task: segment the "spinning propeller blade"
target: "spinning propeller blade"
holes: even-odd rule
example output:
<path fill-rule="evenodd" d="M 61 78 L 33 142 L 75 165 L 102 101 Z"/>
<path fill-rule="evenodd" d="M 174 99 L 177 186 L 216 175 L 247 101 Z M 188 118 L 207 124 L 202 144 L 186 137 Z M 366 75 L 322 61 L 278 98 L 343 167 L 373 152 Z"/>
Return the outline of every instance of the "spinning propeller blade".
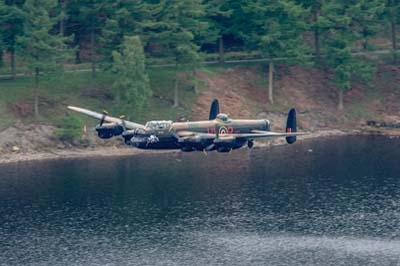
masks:
<path fill-rule="evenodd" d="M 110 114 L 105 110 L 104 109 L 102 113 L 103 115 L 100 121 L 99 126 L 101 127 L 103 124 L 105 120 L 106 116 L 106 115 Z"/>

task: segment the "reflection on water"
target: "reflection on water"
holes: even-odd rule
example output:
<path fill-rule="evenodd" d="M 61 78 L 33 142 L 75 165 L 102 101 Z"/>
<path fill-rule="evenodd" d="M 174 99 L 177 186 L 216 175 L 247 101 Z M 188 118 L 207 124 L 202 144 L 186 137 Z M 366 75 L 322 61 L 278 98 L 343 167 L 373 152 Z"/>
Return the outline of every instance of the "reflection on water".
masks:
<path fill-rule="evenodd" d="M 383 137 L 343 137 L 332 139 L 300 142 L 290 146 L 275 147 L 269 150 L 242 150 L 226 154 L 211 153 L 207 156 L 201 153 L 151 155 L 117 158 L 25 163 L 0 167 L 0 265 L 336 265 L 400 265 L 400 139 Z"/>

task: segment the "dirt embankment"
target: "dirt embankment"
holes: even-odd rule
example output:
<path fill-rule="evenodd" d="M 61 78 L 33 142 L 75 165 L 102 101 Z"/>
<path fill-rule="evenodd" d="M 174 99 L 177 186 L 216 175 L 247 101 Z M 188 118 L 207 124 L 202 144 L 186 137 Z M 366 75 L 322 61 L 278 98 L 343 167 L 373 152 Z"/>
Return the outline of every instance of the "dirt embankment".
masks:
<path fill-rule="evenodd" d="M 297 67 L 280 66 L 276 68 L 274 87 L 275 104 L 271 106 L 267 100 L 267 83 L 265 79 L 267 69 L 261 66 L 243 67 L 237 67 L 226 69 L 219 73 L 215 74 L 200 72 L 198 77 L 205 83 L 207 88 L 200 93 L 193 108 L 191 119 L 204 119 L 208 117 L 209 105 L 214 98 L 219 98 L 221 111 L 227 113 L 233 118 L 266 118 L 272 122 L 274 132 L 284 130 L 287 110 L 291 107 L 296 107 L 298 111 L 298 128 L 313 133 L 299 139 L 349 134 L 384 134 L 400 136 L 400 129 L 391 129 L 368 127 L 366 121 L 400 121 L 400 67 L 382 65 L 378 67 L 374 83 L 365 85 L 356 83 L 350 91 L 345 94 L 345 112 L 337 112 L 337 90 L 331 82 L 330 74 L 316 69 L 308 69 Z M 89 132 L 83 136 L 82 140 L 72 143 L 62 141 L 54 134 L 55 126 L 34 124 L 28 125 L 18 122 L 0 133 L 0 163 L 30 160 L 72 157 L 131 155 L 143 152 L 143 151 L 124 146 L 121 140 L 117 138 L 105 141 L 97 138 L 95 132 Z M 257 147 L 284 144 L 284 139 L 258 142 Z"/>
<path fill-rule="evenodd" d="M 338 90 L 332 82 L 332 74 L 315 68 L 305 68 L 297 66 L 290 67 L 282 64 L 276 68 L 274 84 L 274 105 L 269 104 L 267 97 L 267 68 L 262 66 L 242 67 L 235 67 L 215 75 L 208 75 L 202 72 L 199 77 L 204 80 L 208 88 L 198 98 L 194 110 L 198 119 L 207 117 L 210 101 L 215 98 L 219 98 L 221 111 L 229 114 L 233 118 L 247 118 L 251 117 L 266 118 L 272 121 L 273 129 L 282 130 L 285 124 L 287 110 L 292 107 L 296 107 L 298 114 L 298 128 L 311 131 L 338 129 L 358 128 L 366 126 L 368 120 L 381 121 L 400 121 L 400 67 L 389 65 L 379 65 L 373 82 L 365 84 L 355 82 L 351 89 L 344 94 L 344 102 L 345 110 L 341 112 L 337 110 Z"/>

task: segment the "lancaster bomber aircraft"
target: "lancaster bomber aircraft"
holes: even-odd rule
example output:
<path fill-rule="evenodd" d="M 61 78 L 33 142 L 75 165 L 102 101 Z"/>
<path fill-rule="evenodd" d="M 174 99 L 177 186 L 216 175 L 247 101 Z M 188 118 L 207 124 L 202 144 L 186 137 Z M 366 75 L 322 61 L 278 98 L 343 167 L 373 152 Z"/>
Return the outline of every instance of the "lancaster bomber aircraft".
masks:
<path fill-rule="evenodd" d="M 142 149 L 180 149 L 185 152 L 196 151 L 209 151 L 228 152 L 234 149 L 238 149 L 247 144 L 248 148 L 252 148 L 254 144 L 253 140 L 260 138 L 282 137 L 286 138 L 287 143 L 291 144 L 296 141 L 296 136 L 304 134 L 297 132 L 296 126 L 296 112 L 294 108 L 289 111 L 287 121 L 285 133 L 271 132 L 271 124 L 269 120 L 262 119 L 256 120 L 244 120 L 230 119 L 227 114 L 219 113 L 219 107 L 218 100 L 214 100 L 212 103 L 209 116 L 209 120 L 190 122 L 154 121 L 149 121 L 144 125 L 128 121 L 122 118 L 117 118 L 109 116 L 106 112 L 98 113 L 86 109 L 70 106 L 68 106 L 68 109 L 75 111 L 100 120 L 100 122 L 95 128 L 100 138 L 107 139 L 116 136 L 122 136 L 126 144 Z"/>

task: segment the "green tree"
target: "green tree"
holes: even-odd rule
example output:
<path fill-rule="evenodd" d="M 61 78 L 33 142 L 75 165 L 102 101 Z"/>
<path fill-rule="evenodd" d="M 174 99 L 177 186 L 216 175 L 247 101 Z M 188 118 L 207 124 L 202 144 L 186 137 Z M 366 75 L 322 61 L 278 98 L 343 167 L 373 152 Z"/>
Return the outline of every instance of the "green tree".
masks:
<path fill-rule="evenodd" d="M 217 44 L 220 64 L 224 62 L 224 36 L 230 32 L 233 24 L 231 19 L 233 12 L 232 6 L 234 1 L 230 0 L 204 0 L 205 7 L 207 11 L 206 16 L 208 24 L 207 34 L 206 35 L 207 37 L 206 42 L 213 42 L 217 41 Z"/>
<path fill-rule="evenodd" d="M 71 142 L 82 138 L 83 130 L 84 123 L 80 117 L 76 115 L 68 115 L 61 120 L 59 124 L 60 129 L 55 130 L 54 133 L 55 135 L 60 137 L 61 139 L 62 140 Z"/>
<path fill-rule="evenodd" d="M 150 19 L 151 15 L 148 6 L 150 5 L 141 0 L 131 0 L 127 1 L 123 0 L 113 1 L 109 14 L 102 29 L 102 33 L 99 37 L 101 44 L 100 54 L 103 56 L 103 64 L 106 69 L 108 65 L 112 60 L 112 51 L 118 49 L 122 43 L 124 36 L 141 35 L 143 26 L 142 23 Z"/>
<path fill-rule="evenodd" d="M 113 70 L 116 74 L 116 78 L 112 86 L 116 93 L 118 103 L 121 99 L 121 98 L 125 100 L 133 106 L 135 111 L 140 111 L 145 104 L 149 96 L 151 96 L 151 92 L 149 84 L 149 79 L 145 67 L 145 57 L 143 47 L 139 37 L 137 36 L 125 36 L 122 45 L 121 51 L 115 51 L 112 53 L 113 59 Z"/>
<path fill-rule="evenodd" d="M 392 44 L 394 63 L 397 63 L 397 56 L 396 56 L 398 48 L 398 43 L 397 45 L 398 39 L 397 33 L 398 29 L 397 28 L 400 23 L 400 0 L 387 0 L 386 5 L 385 16 L 390 25 Z"/>
<path fill-rule="evenodd" d="M 367 81 L 373 79 L 374 67 L 360 58 L 355 57 L 352 52 L 356 46 L 356 42 L 359 38 L 359 36 L 352 26 L 357 22 L 355 18 L 353 3 L 343 0 L 331 0 L 323 5 L 319 23 L 325 29 L 325 52 L 326 56 L 324 58 L 325 64 L 333 70 L 334 76 L 333 80 L 338 89 L 338 110 L 342 111 L 344 109 L 343 100 L 343 93 L 351 89 L 352 81 L 356 80 Z"/>
<path fill-rule="evenodd" d="M 349 14 L 352 18 L 351 26 L 353 30 L 357 35 L 357 39 L 361 39 L 363 49 L 368 51 L 369 45 L 369 40 L 376 35 L 381 28 L 381 22 L 380 18 L 384 11 L 385 5 L 381 0 L 355 0 L 347 2 L 350 3 L 353 5 L 349 5 Z"/>
<path fill-rule="evenodd" d="M 68 50 L 65 43 L 68 39 L 59 35 L 54 35 L 50 33 L 53 28 L 57 24 L 59 19 L 50 15 L 57 5 L 57 0 L 27 0 L 23 6 L 24 15 L 26 19 L 24 23 L 24 35 L 17 38 L 17 41 L 21 50 L 21 56 L 27 66 L 34 74 L 34 113 L 36 118 L 39 117 L 39 104 L 40 72 L 47 70 L 53 70 L 60 66 L 68 56 Z"/>
<path fill-rule="evenodd" d="M 17 46 L 17 37 L 23 35 L 23 24 L 25 19 L 24 14 L 21 8 L 25 1 L 26 0 L 6 0 L 0 2 L 0 33 L 2 46 L 3 50 L 8 51 L 10 55 L 11 73 L 14 80 L 16 77 L 16 61 L 15 57 Z"/>
<path fill-rule="evenodd" d="M 145 37 L 149 42 L 156 43 L 161 47 L 163 54 L 173 60 L 176 66 L 174 88 L 174 107 L 179 107 L 179 79 L 178 74 L 180 69 L 195 69 L 201 59 L 199 52 L 199 47 L 195 41 L 195 36 L 203 36 L 208 24 L 204 20 L 204 6 L 201 0 L 162 0 L 151 6 L 153 19 L 145 24 Z"/>
<path fill-rule="evenodd" d="M 303 39 L 303 33 L 308 29 L 305 22 L 309 14 L 309 9 L 304 8 L 302 5 L 290 0 L 254 0 L 252 1 L 242 1 L 240 7 L 243 13 L 236 26 L 238 33 L 246 42 L 248 48 L 252 49 L 261 50 L 264 56 L 268 58 L 285 57 L 287 62 L 304 62 L 309 51 Z M 270 103 L 274 104 L 273 91 L 273 86 L 274 60 L 269 61 L 269 74 L 268 98 Z"/>
<path fill-rule="evenodd" d="M 70 0 L 66 3 L 67 17 L 67 22 L 69 26 L 70 34 L 73 34 L 74 38 L 74 43 L 77 48 L 75 59 L 76 64 L 81 62 L 80 56 L 81 46 L 88 36 L 89 48 L 89 53 L 91 65 L 92 75 L 94 78 L 96 74 L 97 56 L 97 49 L 99 48 L 98 44 L 100 43 L 102 31 L 106 21 L 112 10 L 112 1 L 108 0 Z"/>
<path fill-rule="evenodd" d="M 313 38 L 313 44 L 315 59 L 316 63 L 319 63 L 321 58 L 321 32 L 322 30 L 318 23 L 319 18 L 321 13 L 321 7 L 324 1 L 325 0 L 298 0 L 297 2 L 305 7 L 311 11 L 311 16 L 306 20 L 309 25 L 310 30 L 312 30 Z"/>

